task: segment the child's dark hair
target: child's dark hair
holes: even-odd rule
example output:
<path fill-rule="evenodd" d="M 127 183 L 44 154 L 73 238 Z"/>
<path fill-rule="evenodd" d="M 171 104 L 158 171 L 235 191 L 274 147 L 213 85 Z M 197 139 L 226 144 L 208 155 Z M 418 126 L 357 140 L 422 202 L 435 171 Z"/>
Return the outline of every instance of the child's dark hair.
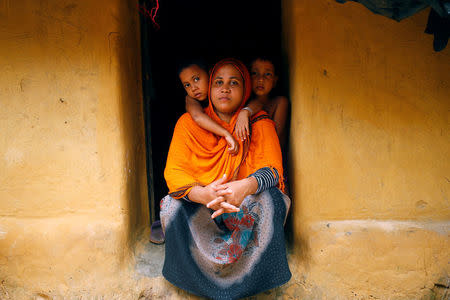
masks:
<path fill-rule="evenodd" d="M 266 61 L 271 62 L 274 68 L 274 73 L 277 74 L 279 73 L 279 65 L 280 67 L 279 57 L 274 55 L 266 54 L 259 54 L 261 55 L 256 55 L 252 56 L 250 61 L 249 62 L 248 66 L 249 70 L 250 70 L 253 63 L 257 60 Z"/>
<path fill-rule="evenodd" d="M 196 65 L 200 68 L 204 70 L 208 73 L 208 70 L 207 63 L 203 60 L 199 58 L 194 58 L 196 59 L 189 59 L 183 60 L 178 62 L 177 71 L 177 75 L 179 76 L 182 71 L 187 68 L 191 66 Z"/>

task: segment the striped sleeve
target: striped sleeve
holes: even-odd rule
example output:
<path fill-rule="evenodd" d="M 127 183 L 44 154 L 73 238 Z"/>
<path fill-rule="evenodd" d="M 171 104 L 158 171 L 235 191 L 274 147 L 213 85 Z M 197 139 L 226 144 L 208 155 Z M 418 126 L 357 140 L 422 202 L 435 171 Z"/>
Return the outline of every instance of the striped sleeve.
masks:
<path fill-rule="evenodd" d="M 274 168 L 264 167 L 260 169 L 248 176 L 249 177 L 253 176 L 257 181 L 258 185 L 258 188 L 256 192 L 257 194 L 277 185 L 279 180 L 279 174 L 277 170 Z"/>
<path fill-rule="evenodd" d="M 188 195 L 183 196 L 185 197 L 179 198 L 182 199 L 188 202 L 192 202 L 188 197 Z"/>

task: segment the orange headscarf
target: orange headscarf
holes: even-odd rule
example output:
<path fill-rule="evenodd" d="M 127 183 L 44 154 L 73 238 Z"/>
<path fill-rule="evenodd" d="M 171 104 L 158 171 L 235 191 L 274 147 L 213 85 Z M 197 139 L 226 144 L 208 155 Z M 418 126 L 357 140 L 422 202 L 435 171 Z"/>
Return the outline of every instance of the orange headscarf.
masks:
<path fill-rule="evenodd" d="M 265 112 L 261 111 L 251 118 L 251 138 L 242 143 L 236 136 L 235 138 L 239 143 L 239 153 L 234 156 L 228 153 L 228 146 L 225 139 L 199 127 L 188 113 L 183 114 L 177 122 L 168 155 L 166 167 L 164 174 L 169 190 L 169 194 L 175 198 L 180 198 L 188 194 L 192 187 L 198 185 L 205 186 L 226 174 L 228 180 L 238 180 L 246 177 L 261 168 L 266 167 L 277 170 L 280 178 L 278 186 L 282 191 L 284 188 L 282 174 L 283 174 L 281 152 L 278 139 L 273 122 Z M 205 113 L 221 126 L 234 135 L 234 129 L 239 111 L 243 108 L 251 93 L 251 79 L 247 69 L 243 63 L 235 59 L 224 59 L 215 65 L 211 72 L 209 87 L 209 106 L 205 109 Z M 216 72 L 223 66 L 230 64 L 239 71 L 242 76 L 244 84 L 243 99 L 240 106 L 232 117 L 230 123 L 221 120 L 214 111 L 210 95 L 212 82 Z"/>

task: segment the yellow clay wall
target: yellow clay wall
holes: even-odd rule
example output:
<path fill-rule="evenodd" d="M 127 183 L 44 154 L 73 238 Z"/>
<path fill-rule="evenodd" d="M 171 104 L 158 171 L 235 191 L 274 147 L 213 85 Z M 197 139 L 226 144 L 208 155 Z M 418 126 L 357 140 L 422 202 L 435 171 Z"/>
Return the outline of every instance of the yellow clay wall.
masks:
<path fill-rule="evenodd" d="M 449 234 L 450 137 L 449 124 L 450 98 L 450 48 L 436 54 L 432 49 L 432 36 L 424 34 L 428 10 L 400 22 L 376 15 L 357 3 L 340 4 L 333 0 L 283 0 L 284 35 L 289 58 L 292 111 L 290 146 L 290 181 L 293 203 L 294 251 L 290 259 L 294 278 L 311 299 L 353 298 L 416 299 L 435 293 L 437 283 L 448 284 Z M 135 1 L 107 0 L 90 1 L 19 0 L 0 2 L 0 274 L 2 290 L 23 298 L 67 295 L 76 296 L 102 295 L 124 300 L 135 292 L 129 278 L 134 246 L 139 234 L 149 225 L 140 66 L 138 14 Z"/>
<path fill-rule="evenodd" d="M 310 1 L 306 0 L 284 0 L 283 5 L 284 36 L 289 59 L 292 112 L 290 147 L 290 182 L 293 195 L 293 221 L 295 252 L 293 259 L 293 268 L 308 290 L 317 298 L 416 299 L 429 295 L 436 290 L 435 283 L 449 283 L 450 233 L 450 205 L 449 201 L 450 179 L 450 47 L 439 53 L 433 51 L 433 36 L 424 34 L 429 8 L 400 22 L 374 14 L 362 5 L 351 2 L 340 4 L 333 0 Z"/>
<path fill-rule="evenodd" d="M 79 1 L 33 0 L 0 1 L 0 277 L 2 285 L 14 300 L 11 289 L 23 290 L 23 297 L 41 294 L 48 295 L 64 295 L 72 291 L 82 294 L 106 294 L 118 281 L 120 274 L 132 256 L 131 249 L 139 234 L 149 224 L 145 162 L 145 148 L 141 86 L 139 39 L 139 19 L 135 1 L 114 0 Z"/>

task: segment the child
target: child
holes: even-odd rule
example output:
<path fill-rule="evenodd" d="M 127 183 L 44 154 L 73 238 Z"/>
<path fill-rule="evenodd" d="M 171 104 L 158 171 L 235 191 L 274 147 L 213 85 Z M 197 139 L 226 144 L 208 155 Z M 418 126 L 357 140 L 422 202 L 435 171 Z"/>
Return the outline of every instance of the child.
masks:
<path fill-rule="evenodd" d="M 273 97 L 270 93 L 276 85 L 278 78 L 276 75 L 273 60 L 266 57 L 258 57 L 253 60 L 250 66 L 250 72 L 252 80 L 252 88 L 254 96 L 252 102 L 259 103 L 263 110 L 267 112 L 270 117 L 275 123 L 276 130 L 282 149 L 284 148 L 285 138 L 285 126 L 288 113 L 289 103 L 286 97 L 281 96 Z M 236 126 L 236 131 L 240 131 L 243 125 L 245 127 L 245 119 L 243 120 L 238 119 Z M 252 112 L 255 113 L 259 111 L 259 106 L 255 105 L 256 109 Z"/>
<path fill-rule="evenodd" d="M 286 142 L 286 133 L 285 126 L 288 115 L 289 103 L 286 97 L 280 96 L 274 97 L 271 93 L 276 85 L 278 78 L 275 72 L 275 67 L 274 60 L 264 56 L 259 56 L 254 59 L 251 64 L 249 69 L 252 80 L 252 88 L 255 99 L 253 101 L 258 102 L 262 105 L 262 109 L 267 112 L 269 116 L 274 122 L 283 155 L 283 163 L 285 164 L 287 160 L 285 160 L 287 153 L 285 142 Z M 287 182 L 288 177 L 287 172 L 288 168 L 284 164 L 285 193 L 289 196 L 289 186 Z"/>
<path fill-rule="evenodd" d="M 215 122 L 207 115 L 204 112 L 200 101 L 207 99 L 208 91 L 209 77 L 203 63 L 199 62 L 192 62 L 187 64 L 182 65 L 178 74 L 183 86 L 187 93 L 186 100 L 186 109 L 193 119 L 200 127 L 225 138 L 229 146 L 228 151 L 233 155 L 237 154 L 239 147 L 239 145 L 233 137 L 232 134 Z M 262 107 L 262 105 L 258 103 L 249 103 L 250 104 L 240 112 L 238 118 L 242 123 L 246 122 L 247 128 L 243 127 L 241 131 L 236 131 L 236 135 L 243 141 L 246 137 L 243 131 L 248 130 L 248 119 L 252 115 L 251 111 L 258 112 Z"/>

